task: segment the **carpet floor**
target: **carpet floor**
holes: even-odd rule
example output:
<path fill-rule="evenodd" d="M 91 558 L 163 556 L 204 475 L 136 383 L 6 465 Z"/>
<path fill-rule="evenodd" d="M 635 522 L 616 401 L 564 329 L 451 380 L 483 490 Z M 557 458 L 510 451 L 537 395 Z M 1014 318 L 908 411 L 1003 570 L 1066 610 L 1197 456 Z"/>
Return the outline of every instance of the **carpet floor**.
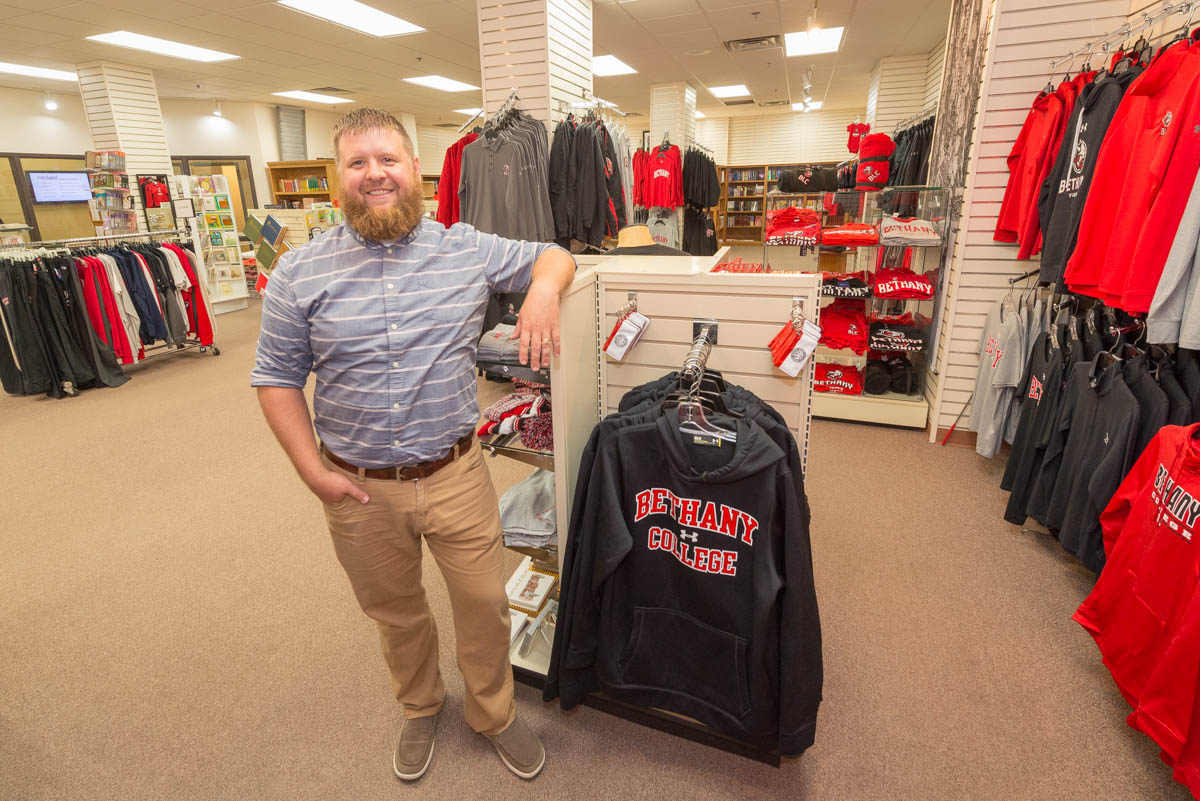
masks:
<path fill-rule="evenodd" d="M 439 622 L 448 699 L 430 772 L 415 786 L 402 785 L 391 773 L 390 754 L 399 718 L 373 626 L 359 611 L 330 544 L 318 501 L 303 488 L 262 420 L 248 379 L 258 324 L 258 305 L 219 318 L 220 357 L 192 352 L 143 365 L 127 385 L 64 400 L 0 397 L 0 770 L 0 800 L 387 799 L 417 792 L 424 799 L 644 798 L 883 799 L 1186 800 L 1150 741 L 1125 725 L 1126 707 L 1086 633 L 1069 619 L 1093 580 L 1049 538 L 1003 522 L 1002 460 L 985 461 L 969 449 L 930 447 L 921 432 L 820 421 L 813 423 L 808 477 L 814 560 L 824 636 L 825 683 L 815 747 L 778 770 L 584 708 L 566 714 L 518 684 L 518 707 L 548 748 L 547 768 L 532 784 L 515 778 L 464 722 L 446 590 L 435 568 L 425 576 Z M 499 492 L 525 477 L 532 468 L 498 457 L 488 460 Z M 484 403 L 502 388 L 483 384 Z"/>

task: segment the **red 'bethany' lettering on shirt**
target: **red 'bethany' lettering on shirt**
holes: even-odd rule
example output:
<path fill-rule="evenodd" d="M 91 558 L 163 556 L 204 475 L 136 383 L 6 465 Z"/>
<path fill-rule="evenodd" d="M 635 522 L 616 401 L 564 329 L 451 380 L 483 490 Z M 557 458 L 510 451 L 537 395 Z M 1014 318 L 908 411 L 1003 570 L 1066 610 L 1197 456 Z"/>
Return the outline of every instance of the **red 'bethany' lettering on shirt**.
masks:
<path fill-rule="evenodd" d="M 752 546 L 754 535 L 760 525 L 756 518 L 736 508 L 699 499 L 681 498 L 664 488 L 653 488 L 637 493 L 636 498 L 635 522 L 640 521 L 650 515 L 668 515 L 684 526 L 708 531 L 739 539 Z"/>

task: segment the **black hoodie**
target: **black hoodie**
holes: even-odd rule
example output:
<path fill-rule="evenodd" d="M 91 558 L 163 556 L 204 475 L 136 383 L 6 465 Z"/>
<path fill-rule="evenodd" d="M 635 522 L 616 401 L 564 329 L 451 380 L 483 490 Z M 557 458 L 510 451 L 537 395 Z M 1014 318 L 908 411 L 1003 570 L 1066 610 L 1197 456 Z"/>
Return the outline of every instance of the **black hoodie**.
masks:
<path fill-rule="evenodd" d="M 573 708 L 587 692 L 598 689 L 616 700 L 681 713 L 747 743 L 787 755 L 799 754 L 812 744 L 822 684 L 820 630 L 808 537 L 808 511 L 785 453 L 753 418 L 716 418 L 717 425 L 737 428 L 738 441 L 717 447 L 695 443 L 692 435 L 679 432 L 677 412 L 608 432 L 599 441 L 590 471 L 581 471 L 563 574 L 571 592 L 562 598 L 546 697 L 560 694 L 563 709 Z"/>
<path fill-rule="evenodd" d="M 1061 283 L 1066 265 L 1074 251 L 1083 209 L 1104 137 L 1128 87 L 1144 69 L 1135 66 L 1121 74 L 1094 81 L 1085 86 L 1068 122 L 1056 159 L 1039 192 L 1038 208 L 1043 240 L 1039 281 L 1045 283 Z"/>

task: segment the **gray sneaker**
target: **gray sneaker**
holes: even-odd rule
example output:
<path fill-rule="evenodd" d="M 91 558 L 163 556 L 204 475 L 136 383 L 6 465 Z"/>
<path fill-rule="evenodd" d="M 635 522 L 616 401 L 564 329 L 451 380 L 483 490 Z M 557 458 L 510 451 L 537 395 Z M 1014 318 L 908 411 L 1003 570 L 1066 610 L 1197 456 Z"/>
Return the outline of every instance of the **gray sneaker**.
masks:
<path fill-rule="evenodd" d="M 434 736 L 440 712 L 430 716 L 406 719 L 402 727 L 394 755 L 393 764 L 395 775 L 403 780 L 410 781 L 418 779 L 425 774 L 431 762 L 434 749 Z"/>
<path fill-rule="evenodd" d="M 505 765 L 515 774 L 524 779 L 531 779 L 538 775 L 545 763 L 545 750 L 539 739 L 523 722 L 520 718 L 515 718 L 509 726 L 497 735 L 486 735 L 495 747 Z"/>

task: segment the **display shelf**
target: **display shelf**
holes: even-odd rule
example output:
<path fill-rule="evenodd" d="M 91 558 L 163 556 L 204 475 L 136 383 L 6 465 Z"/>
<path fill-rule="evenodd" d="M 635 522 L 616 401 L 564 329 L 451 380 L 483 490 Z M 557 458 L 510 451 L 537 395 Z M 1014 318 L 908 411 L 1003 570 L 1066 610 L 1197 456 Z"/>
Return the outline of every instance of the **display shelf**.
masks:
<path fill-rule="evenodd" d="M 520 364 L 500 362 L 485 360 L 477 360 L 477 368 L 485 372 L 498 376 L 510 378 L 517 378 L 538 383 L 550 385 L 550 371 L 549 366 L 535 371 L 528 367 Z"/>
<path fill-rule="evenodd" d="M 718 166 L 718 176 L 721 189 L 719 208 L 724 208 L 728 200 L 761 199 L 770 196 L 771 189 L 778 184 L 780 172 L 785 169 L 793 169 L 806 166 L 834 166 L 830 164 L 819 165 L 791 163 L 787 164 Z M 737 226 L 724 224 L 722 219 L 716 219 L 718 245 L 746 244 L 748 242 L 761 245 L 763 239 L 761 234 L 766 220 L 760 218 L 754 224 Z M 754 184 L 760 191 L 750 195 L 739 195 L 730 190 L 735 187 L 739 188 Z M 757 238 L 749 239 L 740 234 L 746 229 L 755 229 L 758 233 Z M 727 233 L 732 230 L 733 236 Z"/>
<path fill-rule="evenodd" d="M 818 417 L 917 428 L 925 427 L 928 414 L 928 403 L 922 395 L 902 395 L 890 392 L 884 395 L 851 395 L 835 393 L 813 392 L 812 415 Z"/>
<path fill-rule="evenodd" d="M 286 199 L 318 198 L 326 200 L 331 200 L 337 197 L 338 187 L 336 164 L 331 158 L 330 159 L 267 162 L 268 179 L 272 194 L 272 202 L 288 205 Z M 282 182 L 314 179 L 325 182 L 324 188 L 303 190 L 291 189 Z"/>

